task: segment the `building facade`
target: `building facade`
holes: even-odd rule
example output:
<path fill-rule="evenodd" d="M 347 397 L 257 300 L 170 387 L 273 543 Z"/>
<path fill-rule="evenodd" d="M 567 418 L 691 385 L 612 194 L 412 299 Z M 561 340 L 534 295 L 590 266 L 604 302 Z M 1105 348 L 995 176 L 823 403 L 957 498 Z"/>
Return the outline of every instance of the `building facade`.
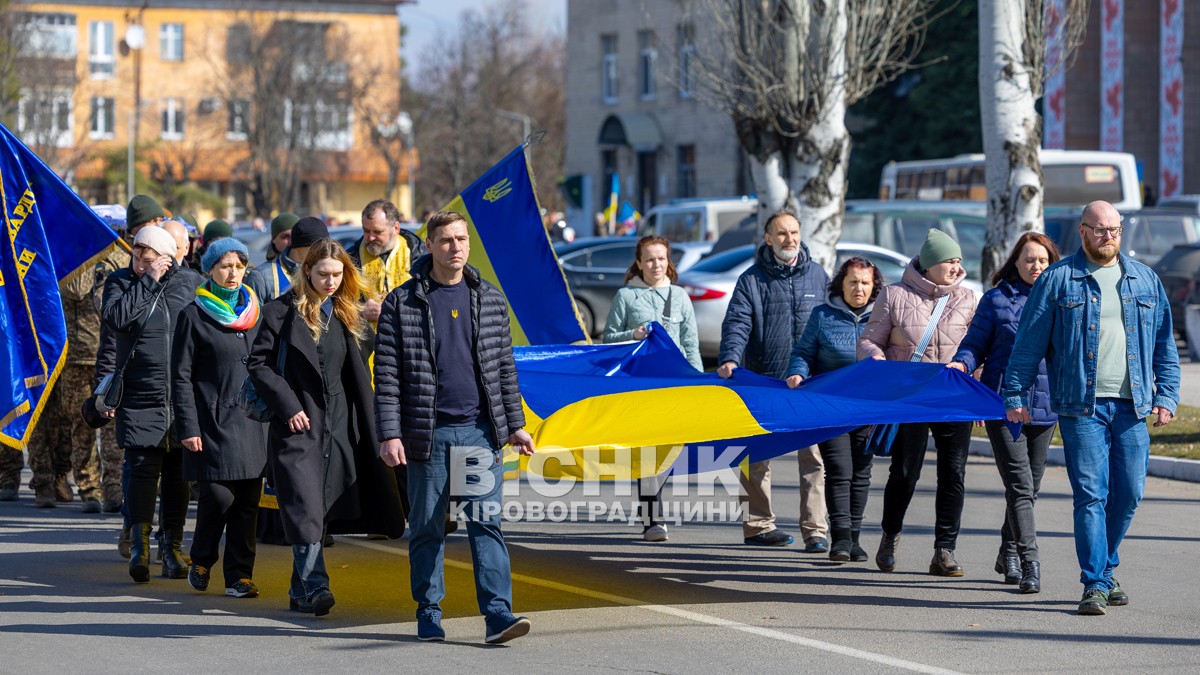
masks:
<path fill-rule="evenodd" d="M 567 89 L 566 94 L 567 174 L 583 177 L 582 211 L 590 215 L 607 207 L 614 172 L 618 175 L 622 198 L 644 213 L 652 206 L 674 198 L 732 196 L 750 191 L 743 156 L 729 115 L 707 105 L 699 96 L 695 63 L 697 23 L 686 14 L 683 3 L 669 0 L 567 0 Z"/>
<path fill-rule="evenodd" d="M 415 160 L 400 114 L 400 29 L 396 0 L 242 2 L 186 0 L 148 0 L 143 3 L 61 1 L 12 5 L 18 56 L 16 132 L 92 203 L 125 202 L 127 157 L 132 149 L 136 170 L 147 180 L 150 190 L 188 200 L 184 186 L 203 195 L 186 208 L 233 221 L 289 210 L 354 221 L 369 200 L 386 196 L 411 215 L 408 174 Z"/>

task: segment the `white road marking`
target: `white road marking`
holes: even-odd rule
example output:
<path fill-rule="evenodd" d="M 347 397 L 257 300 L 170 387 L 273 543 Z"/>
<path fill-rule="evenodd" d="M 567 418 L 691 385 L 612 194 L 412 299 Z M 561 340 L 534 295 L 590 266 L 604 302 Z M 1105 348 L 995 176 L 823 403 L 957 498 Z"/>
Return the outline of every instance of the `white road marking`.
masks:
<path fill-rule="evenodd" d="M 875 663 L 908 671 L 941 675 L 957 675 L 957 671 L 950 670 L 813 639 L 777 630 L 750 625 L 739 622 L 666 605 L 649 605 L 635 599 L 522 574 L 513 573 L 512 577 L 514 581 L 648 611 L 709 625 L 725 628 Z M 381 552 L 408 557 L 408 550 L 368 541 L 338 536 L 338 541 Z M 468 571 L 473 570 L 473 564 L 445 558 L 443 565 Z"/>

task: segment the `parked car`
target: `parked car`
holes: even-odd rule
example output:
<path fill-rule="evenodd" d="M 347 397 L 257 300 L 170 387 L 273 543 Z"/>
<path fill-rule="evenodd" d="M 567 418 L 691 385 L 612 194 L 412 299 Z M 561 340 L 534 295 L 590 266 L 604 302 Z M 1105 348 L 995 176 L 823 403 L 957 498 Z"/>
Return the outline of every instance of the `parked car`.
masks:
<path fill-rule="evenodd" d="M 1200 297 L 1196 297 L 1197 282 L 1200 281 L 1200 242 L 1176 245 L 1159 259 L 1153 267 L 1164 285 L 1172 313 L 1173 324 L 1177 335 L 1186 340 L 1185 318 L 1186 308 L 1189 303 L 1200 303 Z"/>
<path fill-rule="evenodd" d="M 1165 209 L 1178 209 L 1188 211 L 1191 215 L 1200 216 L 1200 194 L 1184 194 L 1160 200 L 1156 205 L 1156 208 Z"/>
<path fill-rule="evenodd" d="M 566 278 L 583 325 L 590 336 L 597 337 L 602 334 L 616 291 L 625 285 L 625 274 L 633 261 L 638 237 L 602 237 L 582 239 L 554 244 L 554 249 Z M 677 269 L 692 264 L 711 248 L 711 242 L 694 242 L 687 244 L 673 244 L 671 257 Z"/>
<path fill-rule="evenodd" d="M 1200 241 L 1200 216 L 1195 216 L 1179 209 L 1152 208 L 1123 215 L 1122 253 L 1152 267 L 1175 245 Z M 1046 219 L 1046 231 L 1055 241 L 1064 256 L 1074 254 L 1080 248 L 1079 233 L 1079 212 L 1064 214 L 1052 219 L 1048 212 Z"/>
<path fill-rule="evenodd" d="M 696 315 L 701 356 L 708 359 L 718 358 L 721 336 L 721 326 L 737 280 L 741 274 L 753 264 L 757 243 L 714 254 L 702 260 L 680 277 L 679 284 L 689 293 Z M 837 245 L 837 260 L 835 266 L 839 266 L 848 258 L 858 256 L 866 258 L 875 264 L 883 275 L 887 284 L 899 281 L 910 258 L 890 250 L 869 244 L 840 241 Z M 982 293 L 976 282 L 970 285 L 978 297 Z"/>
<path fill-rule="evenodd" d="M 674 199 L 665 204 L 652 207 L 646 214 L 638 230 L 639 236 L 654 234 L 662 236 L 673 242 L 715 242 L 725 231 L 734 228 L 757 208 L 756 198 L 749 196 L 726 198 L 700 198 Z"/>

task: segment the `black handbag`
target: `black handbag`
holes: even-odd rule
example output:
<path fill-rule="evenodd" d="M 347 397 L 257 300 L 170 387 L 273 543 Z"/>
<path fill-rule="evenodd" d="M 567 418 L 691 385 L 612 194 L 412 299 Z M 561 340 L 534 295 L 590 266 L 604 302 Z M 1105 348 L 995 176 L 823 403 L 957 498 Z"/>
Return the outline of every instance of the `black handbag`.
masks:
<path fill-rule="evenodd" d="M 252 376 L 246 375 L 237 396 L 237 403 L 243 414 L 251 420 L 262 423 L 270 423 L 275 417 L 274 412 L 257 391 Z M 281 337 L 279 345 L 276 367 L 276 371 L 281 377 L 284 373 L 288 343 L 286 337 Z M 286 335 L 286 326 L 281 335 Z"/>

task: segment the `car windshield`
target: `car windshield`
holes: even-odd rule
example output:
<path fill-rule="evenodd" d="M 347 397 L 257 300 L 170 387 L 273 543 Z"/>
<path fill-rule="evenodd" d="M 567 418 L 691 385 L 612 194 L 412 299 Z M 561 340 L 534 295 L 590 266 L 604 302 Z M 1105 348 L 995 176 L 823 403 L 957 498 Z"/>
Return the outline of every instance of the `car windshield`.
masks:
<path fill-rule="evenodd" d="M 747 246 L 726 251 L 704 259 L 689 268 L 688 272 L 718 273 L 730 271 L 752 257 L 757 247 Z"/>

